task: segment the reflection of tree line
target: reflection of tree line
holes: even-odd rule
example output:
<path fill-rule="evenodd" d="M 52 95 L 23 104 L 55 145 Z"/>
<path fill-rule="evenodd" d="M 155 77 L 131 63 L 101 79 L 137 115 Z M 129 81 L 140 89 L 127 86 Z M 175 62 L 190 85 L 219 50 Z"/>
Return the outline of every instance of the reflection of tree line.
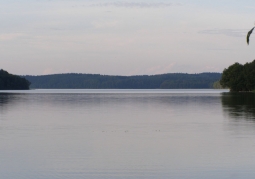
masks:
<path fill-rule="evenodd" d="M 240 118 L 244 118 L 250 120 L 255 120 L 255 93 L 223 93 L 221 98 L 223 110 L 231 117 L 236 119 Z"/>
<path fill-rule="evenodd" d="M 128 101 L 133 98 L 129 95 L 117 94 L 96 94 L 98 95 L 90 94 L 72 94 L 66 95 L 46 94 L 16 94 L 0 93 L 0 111 L 4 110 L 6 106 L 13 106 L 13 104 L 19 101 L 26 102 L 26 99 L 30 98 L 38 102 L 39 101 L 43 103 L 46 102 L 62 104 L 71 103 L 72 105 L 77 103 L 80 105 L 98 105 L 99 102 L 105 103 L 118 103 L 126 100 Z M 221 100 L 223 111 L 231 117 L 237 119 L 244 118 L 250 120 L 255 120 L 255 93 L 223 93 L 221 96 Z M 210 103 L 211 100 L 216 99 L 212 96 L 199 96 L 193 95 L 187 96 L 183 94 L 177 95 L 171 96 L 173 95 L 161 94 L 159 95 L 155 94 L 151 95 L 137 94 L 133 96 L 138 103 L 148 103 L 153 100 L 159 104 L 163 105 L 178 105 L 182 106 L 184 103 L 197 101 L 196 102 L 200 101 L 202 106 L 205 100 Z M 25 95 L 28 97 L 24 98 L 24 96 Z"/>
<path fill-rule="evenodd" d="M 14 104 L 12 103 L 15 102 L 14 98 L 14 94 L 0 93 L 0 115 L 6 112 L 8 107 Z M 1 118 L 0 116 L 0 120 L 2 120 Z"/>
<path fill-rule="evenodd" d="M 0 93 L 0 107 L 2 107 L 9 103 L 12 99 L 12 96 L 10 94 L 4 93 Z"/>

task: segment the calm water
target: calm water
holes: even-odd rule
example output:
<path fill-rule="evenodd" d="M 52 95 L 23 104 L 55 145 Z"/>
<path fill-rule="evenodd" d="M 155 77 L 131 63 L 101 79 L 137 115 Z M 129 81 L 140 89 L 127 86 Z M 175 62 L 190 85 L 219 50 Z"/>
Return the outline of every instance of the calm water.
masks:
<path fill-rule="evenodd" d="M 255 94 L 242 93 L 237 95 L 218 90 L 32 90 L 17 92 L 13 91 L 0 93 L 0 179 L 86 179 L 135 179 L 139 178 L 176 179 L 234 179 L 255 178 Z"/>

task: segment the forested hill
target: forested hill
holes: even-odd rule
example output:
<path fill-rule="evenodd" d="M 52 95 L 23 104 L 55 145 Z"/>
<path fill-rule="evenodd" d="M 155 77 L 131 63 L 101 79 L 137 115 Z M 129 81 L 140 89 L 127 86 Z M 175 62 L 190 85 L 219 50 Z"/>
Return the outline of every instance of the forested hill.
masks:
<path fill-rule="evenodd" d="M 80 74 L 70 73 L 68 74 L 60 74 L 37 76 L 24 76 L 27 80 L 31 82 L 31 88 L 36 89 L 160 89 L 200 89 L 213 88 L 213 83 L 221 78 L 221 73 L 209 73 L 191 74 L 177 73 L 157 75 L 127 76 L 114 76 L 94 74 Z"/>
<path fill-rule="evenodd" d="M 8 72 L 1 69 L 0 72 L 0 90 L 25 90 L 29 89 L 30 82 L 25 79 L 26 78 L 21 78 L 21 77 L 17 75 L 9 74 Z"/>

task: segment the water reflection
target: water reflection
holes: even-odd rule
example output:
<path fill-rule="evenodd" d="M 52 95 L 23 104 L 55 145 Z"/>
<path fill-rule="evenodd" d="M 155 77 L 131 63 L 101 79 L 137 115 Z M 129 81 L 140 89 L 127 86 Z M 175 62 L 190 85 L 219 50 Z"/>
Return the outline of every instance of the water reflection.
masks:
<path fill-rule="evenodd" d="M 16 101 L 18 101 L 19 97 L 20 96 L 6 93 L 0 93 L 0 115 L 6 113 L 10 105 L 11 106 L 15 106 L 14 103 L 15 105 Z M 0 116 L 0 120 L 3 120 L 3 116 Z"/>
<path fill-rule="evenodd" d="M 12 95 L 5 93 L 0 93 L 0 107 L 2 107 L 8 103 L 11 99 Z"/>
<path fill-rule="evenodd" d="M 0 93 L 0 108 L 2 109 L 7 107 L 12 108 L 16 105 L 21 106 L 37 106 L 37 105 L 42 107 L 46 105 L 56 108 L 62 108 L 66 106 L 69 108 L 72 107 L 87 107 L 91 108 L 103 106 L 106 107 L 116 106 L 127 105 L 131 103 L 139 106 L 154 105 L 168 108 L 171 106 L 176 107 L 176 106 L 184 108 L 185 106 L 189 105 L 193 106 L 194 104 L 199 105 L 205 106 L 206 104 L 217 103 L 219 98 L 219 94 L 191 94 L 193 93 L 181 94 L 176 93 L 168 94 L 130 94 L 126 93 L 126 94 L 111 93 L 111 94 L 106 93 L 98 94 L 94 93 L 89 93 L 85 94 L 77 93 L 56 94 L 44 93 L 40 94 L 10 93 Z"/>
<path fill-rule="evenodd" d="M 60 93 L 34 94 L 10 94 L 0 95 L 0 114 L 0 176 L 5 179 L 14 178 L 37 178 L 41 179 L 74 178 L 110 179 L 115 178 L 133 179 L 138 178 L 157 178 L 161 179 L 176 178 L 188 179 L 193 178 L 200 179 L 204 178 L 211 179 L 236 178 L 237 174 L 241 178 L 252 178 L 255 174 L 255 147 L 254 140 L 255 132 L 254 127 L 255 123 L 244 120 L 234 120 L 226 121 L 222 113 L 238 118 L 242 113 L 247 113 L 253 105 L 253 98 L 248 97 L 249 102 L 241 102 L 237 99 L 243 100 L 247 97 L 230 96 L 234 94 L 206 93 L 128 93 L 91 93 Z M 250 112 L 253 119 L 255 112 Z"/>
<path fill-rule="evenodd" d="M 255 93 L 223 93 L 221 99 L 224 113 L 228 115 L 230 117 L 236 119 L 243 119 L 255 121 Z"/>

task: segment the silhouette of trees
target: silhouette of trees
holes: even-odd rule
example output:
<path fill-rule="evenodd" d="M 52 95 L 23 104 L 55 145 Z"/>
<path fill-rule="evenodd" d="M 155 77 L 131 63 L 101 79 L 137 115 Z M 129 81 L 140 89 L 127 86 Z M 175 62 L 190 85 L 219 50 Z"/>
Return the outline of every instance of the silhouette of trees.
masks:
<path fill-rule="evenodd" d="M 147 76 L 149 75 L 133 76 L 115 76 L 92 74 L 76 74 L 73 73 L 69 74 L 61 74 L 38 76 L 23 76 L 32 83 L 30 88 L 51 89 L 160 89 L 190 89 L 213 88 L 213 83 L 221 78 L 221 73 L 209 73 L 193 74 L 175 73 L 169 74 L 155 75 Z"/>
<path fill-rule="evenodd" d="M 16 75 L 9 74 L 8 72 L 1 69 L 0 72 L 0 90 L 24 90 L 29 89 L 30 82 L 24 78 L 21 77 Z"/>
<path fill-rule="evenodd" d="M 251 91 L 255 90 L 255 60 L 250 63 L 247 63 L 243 65 L 236 63 L 230 66 L 226 69 L 224 69 L 220 83 L 223 87 L 229 87 L 231 91 L 237 91 L 235 92 L 242 91 Z"/>

